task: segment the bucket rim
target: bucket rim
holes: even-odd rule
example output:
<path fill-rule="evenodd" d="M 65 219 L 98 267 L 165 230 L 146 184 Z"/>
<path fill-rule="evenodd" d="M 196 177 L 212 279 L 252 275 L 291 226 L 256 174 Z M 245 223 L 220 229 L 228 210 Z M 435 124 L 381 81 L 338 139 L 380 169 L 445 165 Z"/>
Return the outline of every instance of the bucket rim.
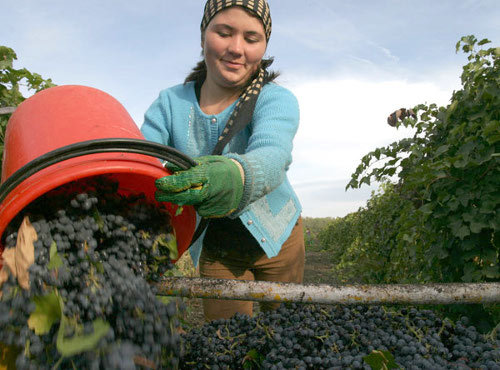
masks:
<path fill-rule="evenodd" d="M 76 157 L 63 162 L 64 166 L 55 165 L 48 167 L 25 180 L 0 203 L 0 261 L 3 248 L 3 237 L 8 226 L 21 211 L 34 201 L 50 191 L 70 182 L 101 175 L 120 176 L 129 176 L 137 178 L 151 178 L 152 182 L 156 179 L 169 174 L 159 161 L 157 165 L 144 161 L 144 155 L 135 154 L 133 158 L 130 153 L 125 157 L 119 153 L 102 153 L 87 155 L 84 161 L 75 162 Z M 167 209 L 170 213 L 173 221 L 182 223 L 185 230 L 185 236 L 178 240 L 179 256 L 189 247 L 196 224 L 196 212 L 193 206 L 183 206 L 183 211 L 178 215 L 176 211 L 179 206 L 166 202 Z"/>

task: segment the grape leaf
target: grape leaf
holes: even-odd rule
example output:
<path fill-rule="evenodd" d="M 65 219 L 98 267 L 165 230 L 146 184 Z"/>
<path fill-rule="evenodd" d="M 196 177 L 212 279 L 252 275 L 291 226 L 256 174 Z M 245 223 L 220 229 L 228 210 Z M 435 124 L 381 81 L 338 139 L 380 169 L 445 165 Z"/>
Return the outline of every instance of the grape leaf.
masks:
<path fill-rule="evenodd" d="M 178 257 L 178 248 L 176 238 L 177 237 L 173 234 L 171 234 L 171 238 L 168 240 L 167 245 L 168 250 L 169 248 L 170 254 L 170 258 L 173 259 L 177 259 Z"/>
<path fill-rule="evenodd" d="M 18 231 L 18 235 L 15 248 L 6 248 L 2 255 L 3 265 L 0 269 L 0 288 L 11 273 L 17 279 L 20 287 L 26 290 L 29 289 L 29 267 L 34 263 L 34 242 L 37 238 L 37 233 L 29 221 L 29 219 L 26 215 L 23 220 L 21 225 Z M 2 292 L 0 290 L 0 297 L 2 296 Z"/>
<path fill-rule="evenodd" d="M 28 320 L 28 326 L 38 335 L 42 335 L 48 333 L 53 324 L 60 320 L 62 313 L 60 298 L 53 290 L 52 292 L 44 296 L 38 297 L 34 297 L 33 301 L 34 301 L 36 308 L 31 314 Z"/>
<path fill-rule="evenodd" d="M 175 216 L 176 216 L 180 215 L 183 211 L 183 206 L 179 206 L 176 210 L 175 212 Z"/>
<path fill-rule="evenodd" d="M 74 336 L 68 339 L 64 338 L 65 327 L 67 323 L 67 318 L 63 316 L 57 337 L 57 349 L 63 357 L 69 357 L 95 348 L 100 340 L 102 338 L 107 334 L 110 328 L 110 324 L 102 319 L 97 319 L 93 321 L 93 333 L 86 335 L 80 335 Z"/>
<path fill-rule="evenodd" d="M 93 212 L 93 217 L 97 224 L 100 230 L 102 231 L 104 226 L 104 222 L 99 212 L 95 206 Z"/>
<path fill-rule="evenodd" d="M 50 258 L 49 263 L 47 266 L 49 270 L 57 269 L 58 268 L 62 266 L 63 264 L 62 260 L 57 251 L 57 245 L 55 241 L 51 244 L 49 254 Z"/>
<path fill-rule="evenodd" d="M 17 238 L 15 258 L 18 283 L 24 289 L 29 289 L 29 274 L 28 269 L 34 262 L 34 241 L 38 240 L 37 234 L 30 222 L 28 216 L 25 216 L 19 229 Z"/>
<path fill-rule="evenodd" d="M 462 241 L 466 236 L 470 235 L 470 228 L 465 225 L 464 225 L 460 227 L 456 233 L 455 231 L 455 235 L 461 239 Z"/>
<path fill-rule="evenodd" d="M 153 245 L 153 249 L 155 249 L 161 246 L 166 248 L 169 252 L 169 258 L 174 260 L 178 258 L 178 251 L 176 238 L 175 233 L 173 234 L 166 234 L 168 235 L 163 234 L 158 237 L 154 242 Z"/>
<path fill-rule="evenodd" d="M 399 367 L 395 361 L 393 355 L 388 351 L 373 350 L 371 354 L 363 357 L 363 359 L 373 370 L 377 370 L 394 369 Z"/>
<path fill-rule="evenodd" d="M 251 349 L 245 356 L 242 361 L 243 367 L 244 369 L 248 369 L 259 368 L 264 358 L 262 354 L 261 354 L 255 349 Z"/>

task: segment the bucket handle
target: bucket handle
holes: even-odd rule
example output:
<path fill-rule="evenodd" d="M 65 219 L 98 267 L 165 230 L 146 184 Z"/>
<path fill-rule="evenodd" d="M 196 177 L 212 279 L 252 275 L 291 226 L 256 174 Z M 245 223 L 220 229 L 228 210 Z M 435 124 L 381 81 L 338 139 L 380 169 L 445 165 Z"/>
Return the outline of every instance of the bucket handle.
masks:
<path fill-rule="evenodd" d="M 24 165 L 12 174 L 5 182 L 0 185 L 0 204 L 6 198 L 8 194 L 22 182 L 34 174 L 45 168 L 57 163 L 76 157 L 92 154 L 100 153 L 119 152 L 141 154 L 152 156 L 161 159 L 166 160 L 178 166 L 183 169 L 188 169 L 198 164 L 195 161 L 185 154 L 174 148 L 157 143 L 141 139 L 121 138 L 104 138 L 84 141 L 62 147 L 46 153 Z"/>

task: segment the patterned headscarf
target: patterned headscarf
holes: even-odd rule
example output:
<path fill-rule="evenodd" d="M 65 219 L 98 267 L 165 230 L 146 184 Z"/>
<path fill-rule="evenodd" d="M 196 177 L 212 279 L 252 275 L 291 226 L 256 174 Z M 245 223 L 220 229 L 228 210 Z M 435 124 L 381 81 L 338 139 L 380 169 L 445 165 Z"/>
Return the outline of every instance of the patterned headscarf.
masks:
<path fill-rule="evenodd" d="M 272 24 L 269 5 L 266 0 L 207 0 L 204 10 L 204 13 L 200 27 L 202 32 L 204 31 L 212 19 L 219 11 L 232 6 L 240 6 L 250 11 L 258 17 L 262 22 L 265 31 L 266 41 L 268 42 L 271 34 Z"/>

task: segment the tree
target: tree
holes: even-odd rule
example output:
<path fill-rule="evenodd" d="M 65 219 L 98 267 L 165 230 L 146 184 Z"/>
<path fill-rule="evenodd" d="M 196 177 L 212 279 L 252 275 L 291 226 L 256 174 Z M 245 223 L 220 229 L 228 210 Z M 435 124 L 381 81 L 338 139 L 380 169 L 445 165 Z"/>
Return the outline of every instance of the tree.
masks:
<path fill-rule="evenodd" d="M 41 75 L 29 71 L 25 68 L 19 69 L 14 69 L 13 64 L 14 60 L 17 60 L 17 56 L 13 49 L 5 46 L 0 46 L 0 164 L 3 157 L 4 139 L 5 131 L 10 114 L 2 111 L 12 111 L 9 109 L 1 109 L 15 107 L 26 99 L 19 88 L 23 87 L 29 92 L 34 90 L 35 93 L 50 87 L 55 86 L 51 79 L 43 79 Z"/>

